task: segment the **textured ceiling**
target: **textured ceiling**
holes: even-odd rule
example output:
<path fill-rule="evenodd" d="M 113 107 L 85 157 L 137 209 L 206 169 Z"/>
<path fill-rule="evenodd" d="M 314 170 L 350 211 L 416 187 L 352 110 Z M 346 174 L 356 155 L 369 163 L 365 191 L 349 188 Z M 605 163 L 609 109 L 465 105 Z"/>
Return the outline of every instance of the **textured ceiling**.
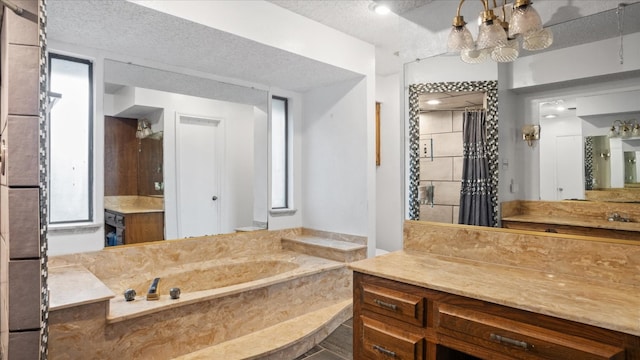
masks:
<path fill-rule="evenodd" d="M 280 6 L 375 45 L 377 73 L 386 74 L 397 72 L 400 64 L 445 53 L 447 38 L 459 1 L 455 0 L 357 0 L 350 1 L 336 0 L 311 1 L 307 0 L 269 0 Z M 536 0 L 534 4 L 546 26 L 550 26 L 554 33 L 554 44 L 547 51 L 618 36 L 616 9 L 620 0 Z M 624 11 L 624 30 L 626 34 L 640 31 L 640 0 L 629 0 Z M 473 14 L 478 14 L 482 9 L 482 3 L 478 1 L 468 1 L 463 4 L 462 12 L 474 37 L 477 32 L 473 25 Z M 394 13 L 384 16 L 376 15 L 370 8 L 372 3 L 387 4 Z M 523 50 L 520 56 L 526 56 L 532 53 Z"/>
<path fill-rule="evenodd" d="M 218 76 L 299 91 L 360 77 L 355 73 L 319 62 L 163 13 L 123 0 L 49 0 L 48 5 L 48 35 L 50 39 L 99 49 L 172 67 L 189 69 Z M 273 0 L 274 4 L 360 39 L 376 46 L 376 73 L 383 75 L 400 72 L 404 63 L 444 53 L 451 20 L 458 4 L 458 0 L 397 0 L 389 3 L 395 12 L 383 17 L 371 11 L 372 5 L 390 0 Z M 553 49 L 618 36 L 616 8 L 619 1 L 603 0 L 537 0 L 534 5 L 547 25 L 551 25 L 555 38 Z M 624 33 L 640 32 L 640 0 L 629 0 L 624 12 Z M 471 14 L 477 14 L 481 8 L 480 1 L 466 1 L 462 10 L 469 23 Z M 194 84 L 179 84 L 188 88 Z"/>
<path fill-rule="evenodd" d="M 47 3 L 48 17 L 47 31 L 49 39 L 105 50 L 172 66 L 190 69 L 217 75 L 291 90 L 304 91 L 310 88 L 356 78 L 361 75 L 303 57 L 195 23 L 122 0 L 52 0 Z"/>

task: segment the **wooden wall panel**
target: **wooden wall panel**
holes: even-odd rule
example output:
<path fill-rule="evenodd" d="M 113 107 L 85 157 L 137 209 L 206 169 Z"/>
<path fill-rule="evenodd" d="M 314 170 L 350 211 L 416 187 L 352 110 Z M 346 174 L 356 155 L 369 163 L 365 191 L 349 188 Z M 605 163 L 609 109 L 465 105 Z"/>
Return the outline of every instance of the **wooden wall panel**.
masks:
<path fill-rule="evenodd" d="M 138 169 L 138 140 L 135 136 L 137 127 L 137 120 L 133 119 L 105 116 L 105 161 L 104 165 L 105 171 L 105 183 L 104 196 L 131 195 L 138 195 Z"/>

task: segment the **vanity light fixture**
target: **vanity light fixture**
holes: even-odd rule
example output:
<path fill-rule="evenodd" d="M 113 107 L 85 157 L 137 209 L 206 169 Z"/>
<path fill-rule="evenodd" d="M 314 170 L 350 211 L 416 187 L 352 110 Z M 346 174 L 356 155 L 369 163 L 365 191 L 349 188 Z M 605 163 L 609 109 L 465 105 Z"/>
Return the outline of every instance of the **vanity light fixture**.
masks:
<path fill-rule="evenodd" d="M 540 132 L 540 126 L 538 125 L 525 125 L 522 129 L 522 139 L 527 142 L 528 146 L 532 147 L 533 145 L 533 141 L 535 140 L 539 140 Z"/>
<path fill-rule="evenodd" d="M 530 0 L 517 0 L 510 6 L 510 16 L 508 21 L 506 0 L 503 0 L 501 17 L 495 15 L 493 11 L 489 6 L 489 0 L 481 0 L 484 9 L 481 13 L 478 38 L 475 43 L 461 13 L 462 6 L 465 0 L 460 0 L 448 39 L 448 50 L 452 52 L 460 52 L 461 59 L 468 63 L 480 63 L 490 57 L 497 62 L 512 62 L 519 57 L 520 38 L 524 49 L 535 51 L 545 49 L 553 43 L 553 33 L 547 28 L 543 28 L 541 19 Z M 493 0 L 494 8 L 497 8 L 496 0 Z"/>
<path fill-rule="evenodd" d="M 619 120 L 615 120 L 609 130 L 608 135 L 609 138 L 621 137 L 622 138 L 636 137 L 640 136 L 640 126 L 635 119 L 625 121 Z"/>

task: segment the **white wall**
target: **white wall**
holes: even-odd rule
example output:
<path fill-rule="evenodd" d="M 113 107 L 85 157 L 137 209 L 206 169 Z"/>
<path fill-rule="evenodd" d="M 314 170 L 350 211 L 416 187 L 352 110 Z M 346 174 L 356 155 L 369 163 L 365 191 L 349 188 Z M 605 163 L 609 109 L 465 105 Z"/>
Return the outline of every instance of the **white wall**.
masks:
<path fill-rule="evenodd" d="M 522 89 L 528 87 L 560 83 L 573 80 L 599 76 L 604 76 L 638 70 L 640 69 L 640 32 L 624 36 L 624 63 L 620 65 L 619 53 L 620 41 L 618 37 L 595 42 L 537 54 L 520 58 L 513 63 L 513 73 L 509 89 Z"/>
<path fill-rule="evenodd" d="M 253 221 L 267 223 L 268 221 L 268 175 L 269 171 L 268 166 L 269 162 L 268 151 L 264 151 L 268 148 L 269 135 L 268 128 L 269 123 L 268 119 L 268 115 L 264 110 L 254 107 L 253 126 L 254 130 L 253 134 L 254 164 L 253 188 L 254 198 Z"/>
<path fill-rule="evenodd" d="M 400 250 L 402 246 L 403 229 L 404 183 L 403 168 L 404 147 L 403 136 L 404 124 L 402 106 L 404 102 L 402 98 L 402 78 L 400 74 L 386 76 L 377 76 L 376 81 L 376 100 L 381 103 L 380 124 L 380 142 L 381 162 L 376 171 L 376 247 L 388 251 Z"/>
<path fill-rule="evenodd" d="M 368 157 L 375 155 L 368 152 L 366 135 L 368 122 L 367 111 L 367 80 L 361 79 L 312 90 L 304 94 L 303 122 L 302 127 L 302 174 L 304 191 L 302 211 L 304 227 L 354 235 L 367 236 L 369 232 L 368 211 L 368 188 L 367 169 Z"/>

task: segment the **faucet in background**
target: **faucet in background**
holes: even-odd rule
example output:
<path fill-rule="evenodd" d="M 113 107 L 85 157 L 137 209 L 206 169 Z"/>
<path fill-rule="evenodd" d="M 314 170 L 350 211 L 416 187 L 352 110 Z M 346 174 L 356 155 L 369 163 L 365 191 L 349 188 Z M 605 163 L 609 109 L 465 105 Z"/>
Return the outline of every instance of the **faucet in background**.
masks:
<path fill-rule="evenodd" d="M 628 217 L 625 217 L 619 214 L 614 212 L 607 217 L 608 221 L 628 222 L 632 222 L 633 220 Z"/>

